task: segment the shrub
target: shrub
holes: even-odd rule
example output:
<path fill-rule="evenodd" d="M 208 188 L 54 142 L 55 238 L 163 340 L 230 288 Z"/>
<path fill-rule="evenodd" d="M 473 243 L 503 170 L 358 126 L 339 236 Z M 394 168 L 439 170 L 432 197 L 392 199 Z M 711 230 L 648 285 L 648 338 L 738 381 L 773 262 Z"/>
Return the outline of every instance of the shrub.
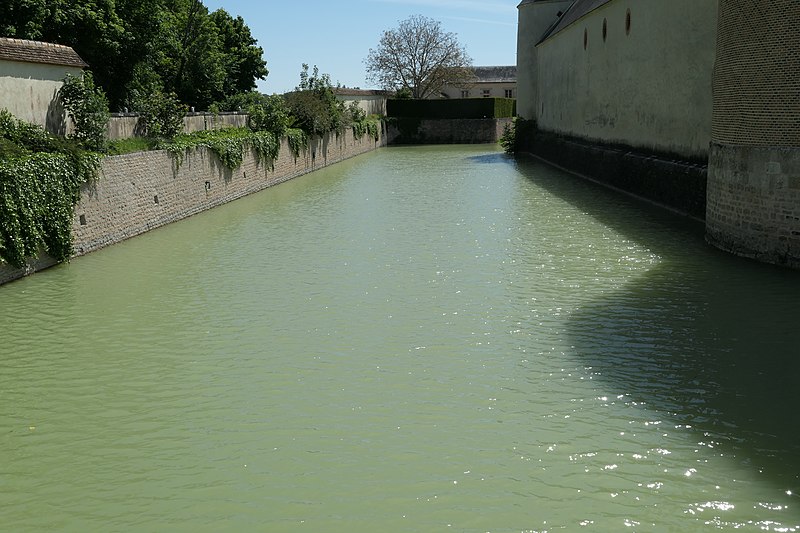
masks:
<path fill-rule="evenodd" d="M 108 108 L 108 101 L 105 94 L 100 87 L 95 86 L 91 72 L 87 71 L 80 77 L 67 75 L 59 92 L 59 96 L 64 106 L 75 125 L 75 133 L 71 135 L 89 150 L 102 151 L 106 145 L 106 132 L 110 116 Z"/>
<path fill-rule="evenodd" d="M 136 106 L 140 114 L 146 133 L 150 137 L 172 139 L 183 131 L 183 120 L 188 108 L 178 100 L 174 93 L 167 94 L 158 91 L 138 101 Z"/>

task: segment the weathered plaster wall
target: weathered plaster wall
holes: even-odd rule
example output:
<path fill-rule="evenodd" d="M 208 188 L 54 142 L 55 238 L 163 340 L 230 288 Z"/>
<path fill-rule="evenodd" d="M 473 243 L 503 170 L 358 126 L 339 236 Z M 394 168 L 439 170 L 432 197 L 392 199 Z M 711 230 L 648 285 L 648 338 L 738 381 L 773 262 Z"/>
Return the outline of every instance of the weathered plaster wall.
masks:
<path fill-rule="evenodd" d="M 189 113 L 184 118 L 184 132 L 189 133 L 199 131 L 229 127 L 243 127 L 247 125 L 248 114 L 242 113 L 221 113 L 217 114 L 207 113 Z M 135 113 L 120 113 L 111 115 L 107 130 L 107 137 L 112 140 L 124 139 L 143 135 L 139 121 L 139 115 Z"/>
<path fill-rule="evenodd" d="M 53 133 L 66 133 L 66 116 L 63 109 L 56 101 L 57 93 L 63 84 L 62 81 L 68 73 L 79 77 L 83 71 L 78 68 L 0 60 L 0 109 L 4 108 L 20 119 L 46 128 Z"/>
<path fill-rule="evenodd" d="M 259 164 L 254 154 L 248 154 L 240 168 L 231 171 L 222 166 L 214 154 L 204 149 L 191 152 L 177 171 L 171 155 L 164 151 L 141 152 L 103 159 L 100 178 L 96 183 L 83 186 L 81 202 L 76 206 L 73 227 L 75 255 L 81 255 L 234 200 L 285 181 L 385 145 L 385 135 L 378 141 L 366 136 L 357 141 L 350 130 L 339 137 L 332 134 L 312 142 L 308 149 L 295 160 L 284 138 L 274 169 L 265 164 Z M 53 265 L 53 261 L 45 257 L 34 262 L 25 269 L 15 269 L 0 263 L 0 284 L 12 280 Z"/>
<path fill-rule="evenodd" d="M 525 0 L 518 5 L 517 71 L 517 86 L 515 95 L 518 99 L 517 112 L 520 117 L 530 120 L 535 119 L 538 100 L 538 79 L 537 44 L 548 28 L 557 21 L 559 12 L 563 13 L 573 2 L 573 0 Z"/>
<path fill-rule="evenodd" d="M 524 91 L 520 74 L 520 100 L 521 115 L 530 114 L 531 96 L 538 98 L 535 115 L 540 129 L 590 140 L 674 154 L 689 158 L 706 157 L 711 136 L 712 90 L 712 72 L 716 50 L 717 0 L 614 0 L 591 12 L 538 45 L 536 52 L 536 89 Z M 630 11 L 630 28 L 626 30 L 626 19 Z M 530 62 L 530 57 L 523 55 L 521 59 Z M 520 46 L 530 46 L 530 39 Z M 520 71 L 529 70 L 520 64 Z"/>

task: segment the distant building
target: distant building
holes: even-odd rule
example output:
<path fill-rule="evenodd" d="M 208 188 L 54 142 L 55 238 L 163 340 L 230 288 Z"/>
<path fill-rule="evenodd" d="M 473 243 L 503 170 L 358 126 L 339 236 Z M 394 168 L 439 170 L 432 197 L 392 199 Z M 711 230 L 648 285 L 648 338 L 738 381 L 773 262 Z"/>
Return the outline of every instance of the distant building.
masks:
<path fill-rule="evenodd" d="M 58 103 L 57 94 L 62 85 L 62 81 L 68 73 L 79 77 L 87 65 L 71 47 L 34 41 L 6 38 L 0 38 L 0 109 L 4 108 L 22 120 L 45 127 L 55 133 L 63 133 L 65 128 L 64 112 Z"/>
<path fill-rule="evenodd" d="M 443 87 L 438 97 L 445 98 L 457 98 L 492 97 L 517 98 L 517 66 L 481 66 L 473 68 L 475 78 L 461 86 L 447 85 Z"/>

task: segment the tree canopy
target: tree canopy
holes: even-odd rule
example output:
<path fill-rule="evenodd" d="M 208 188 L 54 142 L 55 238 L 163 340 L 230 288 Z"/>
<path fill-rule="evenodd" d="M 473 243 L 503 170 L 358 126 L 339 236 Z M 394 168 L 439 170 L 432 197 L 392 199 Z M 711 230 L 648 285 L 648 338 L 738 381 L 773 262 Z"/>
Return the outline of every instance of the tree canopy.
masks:
<path fill-rule="evenodd" d="M 365 61 L 368 79 L 379 84 L 385 89 L 410 91 L 414 98 L 426 98 L 439 92 L 444 85 L 449 84 L 459 85 L 466 82 L 472 77 L 471 60 L 464 47 L 459 43 L 456 34 L 443 31 L 440 22 L 420 15 L 415 15 L 399 23 L 397 28 L 384 31 L 377 48 L 369 50 L 369 54 Z"/>
<path fill-rule="evenodd" d="M 253 90 L 257 79 L 264 79 L 268 73 L 261 49 L 241 17 L 234 18 L 223 9 L 210 13 L 201 0 L 4 0 L 0 5 L 0 36 L 45 41 L 71 46 L 89 64 L 97 83 L 107 94 L 112 109 L 135 108 L 137 103 L 155 93 L 175 93 L 182 103 L 201 109 L 235 94 Z"/>

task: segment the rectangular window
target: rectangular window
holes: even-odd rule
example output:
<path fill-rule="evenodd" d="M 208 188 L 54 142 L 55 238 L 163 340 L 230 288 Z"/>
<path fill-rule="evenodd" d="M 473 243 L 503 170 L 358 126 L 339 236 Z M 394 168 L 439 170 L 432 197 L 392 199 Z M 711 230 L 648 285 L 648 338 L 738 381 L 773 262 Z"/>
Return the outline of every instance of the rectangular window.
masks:
<path fill-rule="evenodd" d="M 461 90 L 461 98 L 468 98 L 469 96 L 469 90 Z"/>
<path fill-rule="evenodd" d="M 490 97 L 491 93 L 490 89 L 483 89 L 483 97 L 486 98 Z"/>
<path fill-rule="evenodd" d="M 513 98 L 513 90 L 511 89 L 506 89 L 505 92 L 505 98 Z"/>

